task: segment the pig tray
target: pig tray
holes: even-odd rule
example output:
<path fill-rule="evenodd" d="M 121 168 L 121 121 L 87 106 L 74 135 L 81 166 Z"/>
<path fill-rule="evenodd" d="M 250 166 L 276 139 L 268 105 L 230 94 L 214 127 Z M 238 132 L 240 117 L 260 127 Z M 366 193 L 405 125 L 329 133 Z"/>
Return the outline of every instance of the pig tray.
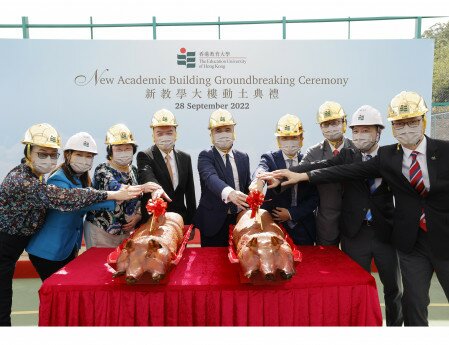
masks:
<path fill-rule="evenodd" d="M 177 265 L 181 258 L 193 226 L 184 226 L 182 218 L 179 214 L 171 212 L 166 212 L 165 214 L 155 218 L 153 225 L 151 219 L 133 232 L 131 236 L 112 252 L 109 254 L 107 262 L 116 272 L 113 277 L 119 277 L 120 280 L 129 284 L 163 284 L 167 283 L 167 277 L 170 270 L 173 265 Z"/>
<path fill-rule="evenodd" d="M 237 222 L 235 226 L 231 225 L 229 235 L 229 258 L 231 262 L 240 264 L 241 282 L 246 283 L 261 284 L 278 283 L 282 281 L 289 280 L 296 272 L 295 267 L 295 263 L 301 261 L 301 253 L 293 243 L 287 234 L 286 231 L 275 223 L 269 212 L 260 209 L 254 218 L 251 218 L 251 210 L 241 212 L 237 218 Z"/>

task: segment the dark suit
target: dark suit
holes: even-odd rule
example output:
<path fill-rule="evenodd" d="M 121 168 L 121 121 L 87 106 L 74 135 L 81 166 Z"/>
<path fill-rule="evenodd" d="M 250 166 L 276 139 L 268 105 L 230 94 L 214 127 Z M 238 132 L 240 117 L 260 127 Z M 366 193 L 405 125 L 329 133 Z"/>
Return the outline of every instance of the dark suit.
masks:
<path fill-rule="evenodd" d="M 338 245 L 340 241 L 339 219 L 340 215 L 342 199 L 341 200 L 342 193 L 341 184 L 323 184 L 317 186 L 320 198 L 320 203 L 317 210 L 316 221 L 317 243 L 321 245 Z M 331 159 L 333 156 L 332 148 L 327 139 L 309 148 L 300 163 L 300 165 L 307 164 L 317 161 Z M 344 138 L 343 145 L 344 148 L 355 148 L 351 140 L 347 138 Z"/>
<path fill-rule="evenodd" d="M 168 203 L 167 211 L 172 212 L 176 212 L 182 216 L 185 224 L 191 224 L 195 212 L 196 206 L 195 191 L 193 178 L 191 158 L 189 154 L 179 150 L 173 150 L 178 172 L 178 184 L 175 191 L 172 183 L 165 161 L 160 151 L 155 144 L 148 149 L 137 154 L 138 181 L 140 185 L 149 182 L 154 182 L 160 185 L 172 200 L 172 202 Z M 151 196 L 149 192 L 142 197 L 141 208 L 142 206 L 142 222 L 147 222 L 149 215 L 146 209 L 146 205 Z"/>
<path fill-rule="evenodd" d="M 267 191 L 264 204 L 261 207 L 271 212 L 277 207 L 286 208 L 289 212 L 293 222 L 283 222 L 283 226 L 288 232 L 295 244 L 304 245 L 313 245 L 316 241 L 316 231 L 314 210 L 318 207 L 319 199 L 317 188 L 311 184 L 304 183 L 297 190 L 297 206 L 292 206 L 292 188 L 284 190 L 281 194 L 275 193 L 269 188 Z M 286 168 L 286 163 L 281 149 L 277 151 L 271 151 L 262 155 L 258 166 L 253 175 L 253 181 L 256 177 L 258 172 L 268 171 L 272 171 Z M 303 156 L 302 154 L 298 153 L 298 162 L 300 162 Z"/>
<path fill-rule="evenodd" d="M 356 179 L 380 176 L 387 182 L 393 193 L 395 200 L 395 208 L 391 240 L 393 244 L 399 251 L 400 261 L 404 287 L 403 305 L 404 309 L 404 321 L 406 325 L 427 325 L 427 307 L 430 301 L 428 295 L 431 277 L 434 269 L 449 301 L 449 163 L 449 142 L 427 138 L 426 159 L 430 183 L 430 189 L 426 197 L 421 197 L 411 185 L 409 181 L 402 172 L 403 151 L 401 145 L 390 145 L 380 148 L 376 157 L 369 161 L 350 165 L 333 167 L 308 173 L 311 182 L 333 182 L 346 179 Z M 419 220 L 423 210 L 425 212 L 428 232 L 424 232 L 419 229 Z"/>
<path fill-rule="evenodd" d="M 221 194 L 224 188 L 230 186 L 226 183 L 225 170 L 225 165 L 222 156 L 214 146 L 212 149 L 203 151 L 199 154 L 198 163 L 198 169 L 200 178 L 201 190 L 201 196 L 194 220 L 195 226 L 200 230 L 201 234 L 202 246 L 216 245 L 217 246 L 227 246 L 228 230 L 229 223 L 235 222 L 235 215 L 227 215 L 230 208 L 231 202 L 225 203 L 221 198 Z M 249 158 L 247 154 L 236 150 L 232 150 L 236 166 L 238 171 L 239 187 L 240 191 L 247 194 L 250 183 L 250 173 Z M 217 240 L 207 241 L 213 237 L 217 237 Z"/>
<path fill-rule="evenodd" d="M 384 291 L 386 307 L 386 322 L 388 326 L 401 326 L 403 321 L 401 302 L 402 292 L 398 257 L 395 249 L 389 244 L 393 226 L 393 215 L 394 211 L 393 194 L 384 179 L 372 194 L 365 179 L 359 180 L 343 181 L 342 186 L 343 192 L 341 214 L 339 219 L 341 232 L 341 242 L 342 250 L 369 272 L 371 272 L 371 260 L 374 259 L 378 269 L 380 278 L 384 286 Z M 304 172 L 329 167 L 362 162 L 362 154 L 358 149 L 343 148 L 337 156 L 329 160 L 314 163 L 291 168 L 290 170 L 296 172 Z M 372 215 L 372 221 L 368 223 L 365 218 L 369 209 Z"/>

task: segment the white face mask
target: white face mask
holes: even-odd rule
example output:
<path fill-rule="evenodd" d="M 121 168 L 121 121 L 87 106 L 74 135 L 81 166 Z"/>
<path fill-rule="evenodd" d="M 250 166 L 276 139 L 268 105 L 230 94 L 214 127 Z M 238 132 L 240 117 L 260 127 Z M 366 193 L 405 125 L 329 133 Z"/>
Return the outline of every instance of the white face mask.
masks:
<path fill-rule="evenodd" d="M 333 141 L 335 141 L 341 139 L 343 135 L 343 124 L 338 124 L 340 125 L 335 125 L 331 126 L 331 125 L 326 128 L 321 128 L 323 136 L 328 140 Z"/>
<path fill-rule="evenodd" d="M 34 157 L 32 164 L 34 171 L 39 174 L 43 175 L 47 174 L 52 171 L 56 167 L 57 163 L 57 159 L 53 160 L 48 155 L 48 157 L 44 159 L 40 159 L 39 157 Z"/>
<path fill-rule="evenodd" d="M 291 157 L 297 155 L 301 148 L 301 146 L 299 140 L 287 140 L 283 141 L 280 141 L 279 146 L 282 151 L 286 156 Z"/>
<path fill-rule="evenodd" d="M 413 128 L 410 127 L 406 125 L 401 129 L 394 129 L 394 135 L 395 137 L 401 145 L 405 146 L 409 146 L 417 144 L 421 139 L 423 135 L 422 130 L 422 126 L 420 126 Z"/>
<path fill-rule="evenodd" d="M 213 134 L 213 140 L 214 144 L 218 149 L 223 150 L 228 150 L 232 147 L 234 140 L 234 134 L 229 132 L 223 132 L 221 133 L 217 133 Z"/>
<path fill-rule="evenodd" d="M 132 163 L 133 157 L 133 152 L 132 150 L 130 151 L 125 151 L 117 152 L 113 152 L 112 159 L 113 162 L 120 166 L 128 166 Z"/>
<path fill-rule="evenodd" d="M 88 171 L 92 168 L 93 160 L 93 158 L 84 157 L 78 156 L 72 156 L 70 160 L 70 165 L 73 170 L 76 174 L 81 174 Z"/>
<path fill-rule="evenodd" d="M 373 134 L 371 133 L 353 133 L 353 138 L 352 140 L 354 144 L 357 148 L 358 149 L 363 152 L 370 150 L 376 142 L 377 137 L 377 133 L 375 138 L 373 138 Z"/>
<path fill-rule="evenodd" d="M 158 137 L 155 142 L 156 146 L 162 151 L 166 153 L 168 153 L 173 149 L 176 140 L 174 135 L 165 135 Z"/>

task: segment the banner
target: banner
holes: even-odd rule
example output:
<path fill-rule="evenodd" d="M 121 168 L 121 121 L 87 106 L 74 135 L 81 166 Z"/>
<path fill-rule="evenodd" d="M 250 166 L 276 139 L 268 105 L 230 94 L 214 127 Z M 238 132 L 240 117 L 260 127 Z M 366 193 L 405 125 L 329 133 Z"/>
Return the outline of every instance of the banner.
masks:
<path fill-rule="evenodd" d="M 207 120 L 214 110 L 221 107 L 231 112 L 237 122 L 235 148 L 249 153 L 253 172 L 262 153 L 277 148 L 274 132 L 277 120 L 286 113 L 295 114 L 303 121 L 305 136 L 303 151 L 323 138 L 315 117 L 318 107 L 328 99 L 339 102 L 347 113 L 349 122 L 352 113 L 363 104 L 372 105 L 382 112 L 386 126 L 380 144 L 394 143 L 390 126 L 386 119 L 387 105 L 393 96 L 404 90 L 416 91 L 422 95 L 430 109 L 433 59 L 433 40 L 413 40 L 227 41 L 150 41 L 46 40 L 0 40 L 0 112 L 3 130 L 0 139 L 0 179 L 4 177 L 11 168 L 18 164 L 23 154 L 23 146 L 20 142 L 26 129 L 33 124 L 44 122 L 52 124 L 61 134 L 63 143 L 76 132 L 87 131 L 96 139 L 100 149 L 93 166 L 105 161 L 106 150 L 103 143 L 107 129 L 117 123 L 125 123 L 133 132 L 141 151 L 153 144 L 152 131 L 149 126 L 153 113 L 162 108 L 172 110 L 179 124 L 176 147 L 191 154 L 198 199 L 199 195 L 199 183 L 196 165 L 199 152 L 211 145 Z M 351 137 L 350 128 L 346 136 Z"/>

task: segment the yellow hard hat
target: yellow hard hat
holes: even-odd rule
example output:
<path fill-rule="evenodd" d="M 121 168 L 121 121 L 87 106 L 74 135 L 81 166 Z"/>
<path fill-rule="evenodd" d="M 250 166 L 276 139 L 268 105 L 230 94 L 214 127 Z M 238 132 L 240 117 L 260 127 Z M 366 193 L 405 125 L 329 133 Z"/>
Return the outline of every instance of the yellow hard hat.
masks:
<path fill-rule="evenodd" d="M 37 124 L 30 127 L 25 133 L 24 138 L 22 141 L 23 144 L 28 144 L 40 146 L 44 147 L 60 149 L 61 140 L 60 136 L 54 127 L 46 123 L 40 123 L 42 124 Z"/>
<path fill-rule="evenodd" d="M 226 110 L 219 108 L 212 113 L 209 120 L 209 124 L 208 129 L 210 130 L 219 127 L 230 125 L 236 125 L 236 124 L 230 112 Z"/>
<path fill-rule="evenodd" d="M 276 126 L 275 136 L 278 137 L 293 136 L 297 136 L 302 134 L 303 132 L 302 122 L 300 120 L 297 116 L 289 114 L 286 114 L 280 118 Z"/>
<path fill-rule="evenodd" d="M 410 91 L 402 91 L 392 99 L 388 107 L 388 120 L 391 121 L 406 119 L 425 115 L 428 109 L 424 100 L 418 93 Z"/>
<path fill-rule="evenodd" d="M 341 119 L 345 120 L 346 119 L 346 115 L 342 107 L 339 103 L 332 101 L 325 101 L 319 108 L 317 115 L 317 123 L 320 124 L 324 122 L 325 122 L 337 119 Z"/>
<path fill-rule="evenodd" d="M 122 124 L 117 124 L 109 128 L 106 135 L 105 144 L 108 145 L 132 144 L 135 144 L 134 136 L 133 135 L 126 125 Z"/>
<path fill-rule="evenodd" d="M 175 118 L 174 114 L 170 111 L 166 109 L 161 109 L 156 112 L 153 116 L 150 127 L 152 128 L 156 127 L 167 126 L 172 126 L 177 127 L 178 125 Z"/>

